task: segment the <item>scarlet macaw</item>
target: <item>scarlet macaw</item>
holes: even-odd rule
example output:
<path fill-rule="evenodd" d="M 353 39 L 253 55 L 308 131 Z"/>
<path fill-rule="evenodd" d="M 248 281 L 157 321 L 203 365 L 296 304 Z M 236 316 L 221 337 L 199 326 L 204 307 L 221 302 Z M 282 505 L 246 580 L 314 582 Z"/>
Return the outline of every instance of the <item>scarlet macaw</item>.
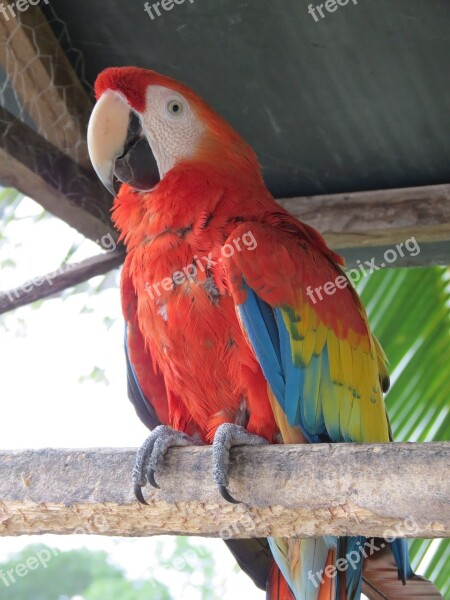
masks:
<path fill-rule="evenodd" d="M 134 473 L 136 496 L 144 503 L 141 488 L 148 482 L 156 486 L 155 475 L 169 446 L 196 443 L 213 443 L 214 477 L 222 495 L 229 501 L 227 466 L 230 447 L 236 444 L 342 442 L 390 442 L 391 436 L 383 395 L 389 382 L 384 353 L 370 330 L 364 308 L 344 274 L 342 258 L 332 252 L 318 232 L 302 223 L 278 205 L 264 184 L 256 155 L 246 142 L 194 92 L 175 80 L 142 68 L 108 68 L 98 76 L 95 86 L 97 101 L 90 120 L 88 134 L 89 153 L 98 176 L 114 196 L 113 175 L 124 181 L 113 204 L 113 219 L 127 248 L 121 283 L 122 308 L 127 326 L 126 343 L 130 395 L 142 420 L 154 430 L 139 452 Z M 364 545 L 364 538 L 268 539 L 274 562 L 267 584 L 268 598 L 324 599 L 358 599 L 361 591 L 362 560 L 356 568 L 336 571 L 337 577 L 310 577 Z M 391 544 L 401 579 L 413 577 L 404 540 L 397 540 Z M 241 566 L 252 572 L 244 554 L 253 548 L 244 541 L 233 546 Z M 320 293 L 328 283 L 339 280 L 332 294 Z"/>

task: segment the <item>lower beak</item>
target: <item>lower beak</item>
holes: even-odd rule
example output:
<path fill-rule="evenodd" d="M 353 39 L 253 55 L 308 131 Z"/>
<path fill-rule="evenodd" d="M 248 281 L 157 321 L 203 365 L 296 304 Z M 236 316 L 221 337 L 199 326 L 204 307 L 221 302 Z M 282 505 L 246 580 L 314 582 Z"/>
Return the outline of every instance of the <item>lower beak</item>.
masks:
<path fill-rule="evenodd" d="M 146 137 L 143 133 L 140 118 L 135 112 L 131 110 L 123 97 L 112 90 L 107 90 L 96 103 L 89 121 L 87 138 L 89 155 L 94 168 L 99 178 L 113 196 L 117 195 L 114 186 L 114 175 L 121 181 L 138 190 L 145 191 L 152 189 L 160 180 L 157 164 Z"/>

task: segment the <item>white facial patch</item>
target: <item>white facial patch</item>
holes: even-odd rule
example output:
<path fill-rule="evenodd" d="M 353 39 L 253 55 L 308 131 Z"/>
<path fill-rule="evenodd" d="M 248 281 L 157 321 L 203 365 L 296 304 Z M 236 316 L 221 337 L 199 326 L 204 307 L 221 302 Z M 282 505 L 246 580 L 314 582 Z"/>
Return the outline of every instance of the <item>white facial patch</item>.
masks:
<path fill-rule="evenodd" d="M 156 160 L 161 178 L 180 160 L 189 158 L 194 155 L 205 128 L 184 97 L 180 94 L 162 86 L 150 86 L 147 91 L 146 111 L 141 115 L 143 127 Z"/>

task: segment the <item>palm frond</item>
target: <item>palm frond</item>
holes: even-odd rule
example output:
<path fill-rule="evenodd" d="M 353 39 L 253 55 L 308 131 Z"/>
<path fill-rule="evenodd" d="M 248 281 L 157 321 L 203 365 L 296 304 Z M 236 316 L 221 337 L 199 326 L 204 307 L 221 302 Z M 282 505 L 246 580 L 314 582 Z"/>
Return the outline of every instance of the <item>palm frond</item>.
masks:
<path fill-rule="evenodd" d="M 434 267 L 430 268 L 400 269 L 379 271 L 360 283 L 359 290 L 368 313 L 371 324 L 388 357 L 392 383 L 386 401 L 395 441 L 421 442 L 450 440 L 450 296 L 449 273 L 446 268 Z M 450 596 L 450 540 L 420 540 L 411 541 L 410 551 L 413 569 L 418 569 L 435 583 L 445 598 Z"/>

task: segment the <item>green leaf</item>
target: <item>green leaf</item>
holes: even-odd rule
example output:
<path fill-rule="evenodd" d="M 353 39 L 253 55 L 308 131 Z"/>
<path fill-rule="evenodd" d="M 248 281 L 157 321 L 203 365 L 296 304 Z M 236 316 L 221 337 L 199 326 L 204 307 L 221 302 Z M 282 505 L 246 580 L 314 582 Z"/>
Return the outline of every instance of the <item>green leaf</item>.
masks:
<path fill-rule="evenodd" d="M 93 381 L 97 383 L 102 383 L 109 386 L 109 381 L 105 374 L 105 370 L 97 366 L 95 366 L 89 374 L 80 376 L 79 381 L 81 383 L 88 381 Z"/>
<path fill-rule="evenodd" d="M 444 441 L 450 439 L 450 299 L 449 274 L 446 268 L 434 267 L 430 268 L 400 269 L 377 271 L 358 286 L 372 326 L 388 357 L 392 379 L 391 390 L 387 393 L 386 401 L 395 441 Z M 413 569 L 417 570 L 424 565 L 424 575 L 437 585 L 444 597 L 450 597 L 450 540 L 418 540 L 410 541 L 410 552 Z"/>

